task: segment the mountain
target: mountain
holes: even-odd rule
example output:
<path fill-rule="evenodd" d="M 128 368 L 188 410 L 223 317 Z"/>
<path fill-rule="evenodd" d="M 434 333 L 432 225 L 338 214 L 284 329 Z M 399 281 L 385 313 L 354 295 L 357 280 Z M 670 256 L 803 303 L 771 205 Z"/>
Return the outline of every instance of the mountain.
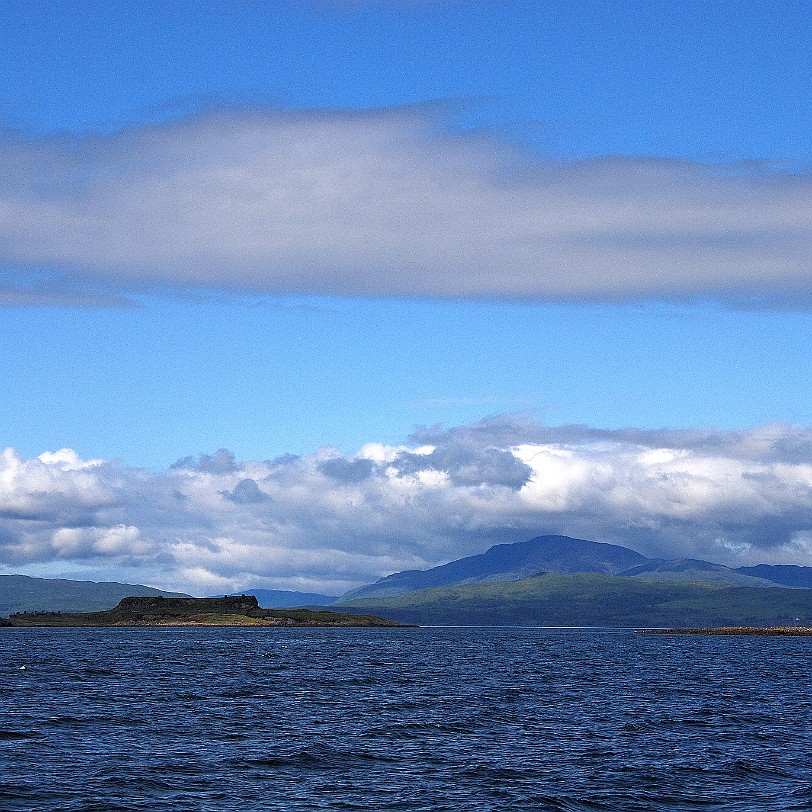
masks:
<path fill-rule="evenodd" d="M 350 600 L 340 606 L 342 610 L 378 614 L 394 620 L 424 625 L 520 625 L 636 627 L 682 627 L 812 625 L 812 590 L 777 587 L 737 587 L 705 581 L 692 583 L 590 574 L 568 574 L 549 573 L 515 581 L 438 587 L 396 596 Z"/>
<path fill-rule="evenodd" d="M 75 581 L 64 579 L 50 579 L 36 578 L 20 575 L 0 575 L 0 615 L 8 615 L 12 613 L 38 611 L 85 612 L 106 610 L 115 607 L 123 597 L 135 596 L 189 597 L 181 593 L 168 592 L 145 586 L 110 582 Z"/>
<path fill-rule="evenodd" d="M 548 535 L 517 543 L 496 545 L 481 554 L 464 558 L 427 570 L 413 570 L 396 573 L 367 586 L 352 591 L 339 598 L 339 603 L 367 598 L 396 596 L 427 588 L 482 582 L 514 581 L 543 572 L 574 573 L 578 572 L 615 574 L 646 563 L 649 559 L 630 549 L 615 545 L 553 535 Z"/>
<path fill-rule="evenodd" d="M 761 564 L 756 566 L 740 567 L 735 570 L 742 574 L 769 580 L 771 582 L 794 588 L 812 588 L 812 567 L 792 565 L 773 565 Z"/>
<path fill-rule="evenodd" d="M 514 581 L 544 572 L 590 572 L 614 574 L 647 562 L 647 558 L 625 547 L 563 536 L 538 536 L 532 539 L 511 544 L 498 544 L 480 555 L 473 555 L 427 570 L 405 570 L 348 593 L 339 599 L 339 603 L 366 598 L 401 595 L 432 587 L 498 581 Z"/>
<path fill-rule="evenodd" d="M 744 573 L 741 569 L 735 570 L 722 565 L 695 559 L 676 559 L 668 561 L 652 560 L 616 574 L 620 576 L 633 577 L 649 580 L 665 580 L 687 582 L 701 581 L 726 584 L 731 586 L 774 587 L 776 582 Z"/>
<path fill-rule="evenodd" d="M 740 587 L 764 588 L 777 586 L 801 588 L 812 588 L 812 567 L 767 565 L 733 568 L 701 560 L 684 558 L 671 560 L 651 559 L 622 546 L 547 534 L 527 541 L 493 546 L 484 553 L 459 559 L 427 570 L 410 570 L 396 573 L 343 595 L 337 602 L 342 605 L 365 599 L 391 597 L 436 587 L 495 582 L 508 582 L 547 572 L 562 573 L 591 573 L 629 577 L 651 581 L 708 582 Z"/>
<path fill-rule="evenodd" d="M 308 606 L 326 606 L 334 603 L 338 600 L 337 596 L 326 595 L 318 593 L 265 589 L 249 589 L 233 594 L 252 595 L 256 597 L 261 608 L 271 609 L 282 608 L 292 608 Z"/>

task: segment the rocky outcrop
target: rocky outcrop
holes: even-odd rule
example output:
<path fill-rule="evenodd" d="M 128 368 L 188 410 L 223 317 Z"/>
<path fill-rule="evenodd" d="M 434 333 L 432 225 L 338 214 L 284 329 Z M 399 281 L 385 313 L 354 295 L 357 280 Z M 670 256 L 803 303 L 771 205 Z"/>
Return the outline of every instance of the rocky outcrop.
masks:
<path fill-rule="evenodd" d="M 260 610 L 257 598 L 251 595 L 227 596 L 215 598 L 168 598 L 160 596 L 134 597 L 126 597 L 119 602 L 116 609 L 122 612 L 136 614 L 170 614 L 194 612 L 240 614 L 255 612 Z"/>

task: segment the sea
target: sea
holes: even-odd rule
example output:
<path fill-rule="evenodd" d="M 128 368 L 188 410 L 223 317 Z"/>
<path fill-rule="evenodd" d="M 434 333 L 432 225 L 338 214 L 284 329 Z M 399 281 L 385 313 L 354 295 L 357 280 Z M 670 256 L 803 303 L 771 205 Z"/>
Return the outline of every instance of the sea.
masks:
<path fill-rule="evenodd" d="M 0 810 L 7 812 L 255 812 L 262 810 L 559 811 L 613 810 L 633 812 L 692 810 L 775 812 L 812 809 L 812 638 L 649 636 L 630 630 L 522 628 L 422 628 L 382 629 L 155 628 L 121 629 L 0 629 Z"/>

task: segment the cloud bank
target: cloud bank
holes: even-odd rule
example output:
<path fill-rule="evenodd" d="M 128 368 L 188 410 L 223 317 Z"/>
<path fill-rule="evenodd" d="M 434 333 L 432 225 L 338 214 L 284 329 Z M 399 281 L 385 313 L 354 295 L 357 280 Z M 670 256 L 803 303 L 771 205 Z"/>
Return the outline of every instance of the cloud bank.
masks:
<path fill-rule="evenodd" d="M 628 545 L 649 556 L 702 558 L 735 565 L 763 562 L 812 564 L 812 429 L 775 424 L 742 431 L 610 431 L 580 426 L 547 427 L 524 415 L 508 415 L 450 429 L 425 427 L 402 446 L 369 445 L 347 457 L 329 448 L 304 456 L 239 462 L 228 450 L 184 459 L 162 474 L 101 460 L 84 461 L 67 449 L 26 459 L 10 448 L 0 456 L 0 563 L 6 572 L 141 582 L 203 595 L 256 586 L 339 593 L 397 570 L 428 567 L 483 550 L 494 543 L 518 541 L 548 532 Z"/>
<path fill-rule="evenodd" d="M 0 294 L 7 305 L 71 302 L 102 306 L 131 291 L 209 289 L 262 293 L 607 301 L 661 297 L 737 297 L 763 303 L 806 299 L 812 288 L 812 179 L 807 175 L 630 157 L 566 163 L 535 159 L 476 135 L 449 135 L 425 109 L 391 109 L 371 112 L 240 110 L 214 112 L 107 135 L 31 137 L 11 133 L 0 136 Z"/>

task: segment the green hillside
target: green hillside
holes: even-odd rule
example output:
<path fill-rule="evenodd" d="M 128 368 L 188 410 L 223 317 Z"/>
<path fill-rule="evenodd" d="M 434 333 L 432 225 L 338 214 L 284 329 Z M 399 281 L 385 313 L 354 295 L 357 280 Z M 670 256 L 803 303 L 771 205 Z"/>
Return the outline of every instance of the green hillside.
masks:
<path fill-rule="evenodd" d="M 516 581 L 434 588 L 393 597 L 343 601 L 336 607 L 381 614 L 398 621 L 428 625 L 544 625 L 625 627 L 630 626 L 662 626 L 699 627 L 723 625 L 765 626 L 770 625 L 812 625 L 812 590 L 763 587 L 735 587 L 720 583 L 700 582 L 653 581 L 604 575 L 548 573 Z"/>
<path fill-rule="evenodd" d="M 0 575 L 0 616 L 29 611 L 76 612 L 89 612 L 110 609 L 118 604 L 121 599 L 128 596 L 147 596 L 184 597 L 183 593 L 173 593 L 145 586 L 110 582 L 99 582 L 37 578 L 20 575 Z"/>

